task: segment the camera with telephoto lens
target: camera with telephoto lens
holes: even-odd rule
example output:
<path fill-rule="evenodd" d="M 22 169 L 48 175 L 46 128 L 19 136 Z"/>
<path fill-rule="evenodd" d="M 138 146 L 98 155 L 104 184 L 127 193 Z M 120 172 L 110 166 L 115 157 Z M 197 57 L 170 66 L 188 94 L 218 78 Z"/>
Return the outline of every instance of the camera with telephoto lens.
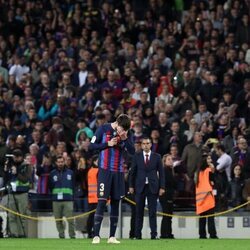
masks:
<path fill-rule="evenodd" d="M 11 170 L 11 168 L 14 162 L 14 155 L 12 154 L 5 154 L 5 166 L 8 172 L 12 171 Z"/>

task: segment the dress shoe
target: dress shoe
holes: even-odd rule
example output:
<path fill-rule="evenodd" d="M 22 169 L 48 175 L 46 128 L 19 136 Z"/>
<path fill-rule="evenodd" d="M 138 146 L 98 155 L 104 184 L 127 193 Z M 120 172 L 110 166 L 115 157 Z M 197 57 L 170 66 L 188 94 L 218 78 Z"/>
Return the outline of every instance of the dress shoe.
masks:
<path fill-rule="evenodd" d="M 218 236 L 214 235 L 216 236 L 210 236 L 210 239 L 219 239 Z"/>
<path fill-rule="evenodd" d="M 174 239 L 174 235 L 172 233 L 171 235 L 167 235 L 166 238 L 169 239 Z"/>
<path fill-rule="evenodd" d="M 158 240 L 160 239 L 156 236 L 151 236 L 151 240 Z"/>
<path fill-rule="evenodd" d="M 18 238 L 18 236 L 19 235 L 11 234 L 7 237 L 12 238 Z"/>
<path fill-rule="evenodd" d="M 203 239 L 207 239 L 207 237 L 205 236 L 201 236 L 198 238 Z"/>

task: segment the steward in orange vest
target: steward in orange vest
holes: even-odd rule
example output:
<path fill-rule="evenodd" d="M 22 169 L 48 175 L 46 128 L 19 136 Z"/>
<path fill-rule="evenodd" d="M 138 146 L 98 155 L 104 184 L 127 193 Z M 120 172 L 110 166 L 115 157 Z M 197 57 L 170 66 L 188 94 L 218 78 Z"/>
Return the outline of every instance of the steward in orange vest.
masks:
<path fill-rule="evenodd" d="M 211 209 L 215 207 L 215 198 L 212 192 L 213 190 L 210 180 L 210 173 L 212 173 L 210 166 L 203 171 L 201 171 L 200 170 L 198 179 L 199 179 L 198 185 L 196 187 L 196 213 L 199 214 L 200 214 Z"/>
<path fill-rule="evenodd" d="M 214 219 L 214 216 L 211 216 L 211 214 L 214 214 L 215 202 L 215 198 L 213 194 L 213 182 L 214 184 L 213 178 L 214 166 L 210 155 L 204 155 L 200 168 L 197 174 L 196 191 L 196 213 L 200 215 L 200 216 L 204 216 L 208 215 L 208 217 L 200 218 L 199 219 L 199 234 L 201 239 L 207 238 L 206 233 L 206 223 L 208 220 L 208 232 L 210 236 L 210 238 L 218 238 L 217 236 Z"/>
<path fill-rule="evenodd" d="M 94 155 L 92 159 L 93 159 L 93 165 L 89 170 L 87 175 L 88 189 L 88 207 L 89 211 L 91 211 L 96 209 L 98 201 L 97 192 L 97 185 L 98 165 L 98 155 Z M 90 212 L 87 222 L 87 228 L 88 238 L 93 238 L 93 234 L 94 216 L 94 211 L 91 214 Z"/>
<path fill-rule="evenodd" d="M 98 168 L 94 166 L 95 167 L 90 168 L 87 175 L 88 187 L 88 202 L 89 204 L 93 203 L 97 203 L 98 202 L 97 191 L 97 180 Z"/>

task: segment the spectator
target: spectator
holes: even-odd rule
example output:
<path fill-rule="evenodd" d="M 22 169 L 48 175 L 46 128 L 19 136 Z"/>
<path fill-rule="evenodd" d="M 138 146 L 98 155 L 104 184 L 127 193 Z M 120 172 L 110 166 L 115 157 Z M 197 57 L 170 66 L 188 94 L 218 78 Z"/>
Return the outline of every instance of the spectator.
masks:
<path fill-rule="evenodd" d="M 237 137 L 239 134 L 239 128 L 237 126 L 233 126 L 235 127 L 232 127 L 231 134 L 225 136 L 223 140 L 223 144 L 225 148 L 227 154 L 230 154 L 231 150 L 237 145 Z M 233 161 L 234 163 L 234 160 Z"/>
<path fill-rule="evenodd" d="M 87 183 L 87 179 L 88 163 L 86 154 L 81 150 L 79 148 L 75 148 L 73 152 L 72 151 L 72 155 L 74 162 L 74 169 L 75 179 L 74 194 L 75 202 L 74 200 L 74 205 L 75 211 L 81 212 L 87 211 Z"/>
<path fill-rule="evenodd" d="M 189 128 L 188 130 L 184 131 L 184 133 L 187 137 L 187 142 L 189 142 L 193 141 L 193 138 L 196 131 L 198 131 L 198 125 L 195 120 L 196 119 L 191 119 L 190 123 Z"/>
<path fill-rule="evenodd" d="M 202 136 L 200 132 L 196 132 L 193 139 L 193 143 L 189 144 L 185 146 L 181 157 L 183 163 L 186 167 L 187 171 L 187 177 L 186 181 L 187 183 L 186 187 L 186 191 L 192 196 L 194 192 L 194 178 L 195 172 L 196 172 L 201 161 L 202 155 Z"/>
<path fill-rule="evenodd" d="M 161 223 L 161 234 L 160 238 L 165 238 L 174 239 L 174 235 L 172 233 L 172 219 L 171 215 L 173 214 L 173 205 L 174 192 L 176 188 L 175 177 L 174 179 L 173 170 L 173 160 L 171 155 L 169 154 L 165 154 L 167 155 L 164 155 L 162 160 L 165 174 L 165 188 L 166 192 L 159 198 L 162 207 L 163 217 Z M 168 215 L 163 215 L 166 214 Z"/>
<path fill-rule="evenodd" d="M 215 186 L 217 189 L 217 196 L 218 200 L 217 204 L 220 210 L 225 210 L 227 209 L 227 205 L 226 192 L 228 188 L 228 184 L 231 180 L 231 167 L 232 161 L 231 157 L 227 154 L 225 153 L 225 149 L 223 145 L 219 144 L 218 143 L 215 147 L 215 151 L 217 156 L 218 156 L 216 168 L 216 179 Z"/>
<path fill-rule="evenodd" d="M 179 153 L 180 152 L 182 152 L 184 147 L 185 146 L 187 141 L 187 137 L 184 132 L 184 134 L 181 134 L 180 131 L 180 125 L 178 121 L 173 121 L 171 124 L 170 128 L 170 132 L 163 140 L 165 141 L 163 141 L 165 148 L 164 148 L 166 151 L 167 152 L 169 151 L 171 144 L 174 144 L 178 146 Z"/>
<path fill-rule="evenodd" d="M 20 81 L 22 76 L 30 71 L 30 69 L 29 67 L 25 65 L 25 61 L 23 56 L 19 57 L 17 54 L 13 59 L 14 62 L 13 63 L 9 70 L 9 75 L 14 75 L 17 83 Z M 24 39 L 23 37 L 22 39 Z"/>
<path fill-rule="evenodd" d="M 216 107 L 217 107 L 220 95 L 220 89 L 217 81 L 217 77 L 215 73 L 207 71 L 205 74 L 205 84 L 202 85 L 199 91 L 197 97 L 197 99 L 200 103 L 201 101 L 205 102 L 208 110 L 209 111 L 213 113 L 216 111 Z"/>
<path fill-rule="evenodd" d="M 52 170 L 53 170 L 53 166 L 51 160 L 51 158 L 49 154 L 44 154 L 43 156 L 42 163 L 37 166 L 36 175 L 37 173 L 38 179 L 37 193 L 47 195 L 49 192 L 49 175 Z"/>
<path fill-rule="evenodd" d="M 87 69 L 87 65 L 86 61 L 82 60 L 81 59 L 78 63 L 78 70 L 74 73 L 72 77 L 73 77 L 72 81 L 74 86 L 75 86 L 79 89 L 84 87 L 87 83 L 88 73 Z"/>
<path fill-rule="evenodd" d="M 245 179 L 248 179 L 250 176 L 249 166 L 250 162 L 250 150 L 247 143 L 246 139 L 243 137 L 241 138 L 239 138 L 237 142 L 237 146 L 231 155 L 232 155 L 232 165 L 239 164 L 242 168 L 242 173 Z"/>
<path fill-rule="evenodd" d="M 205 103 L 204 102 L 200 102 L 198 106 L 198 112 L 194 114 L 194 118 L 198 125 L 199 126 L 201 126 L 202 123 L 206 121 L 207 121 L 212 118 L 212 113 L 207 110 L 207 107 Z"/>
<path fill-rule="evenodd" d="M 56 103 L 53 103 L 53 99 L 51 97 L 47 96 L 45 97 L 44 98 L 44 104 L 39 108 L 38 115 L 38 119 L 44 122 L 46 127 L 46 123 L 50 122 L 50 119 L 57 114 L 58 106 Z"/>
<path fill-rule="evenodd" d="M 227 193 L 229 201 L 229 206 L 234 208 L 242 204 L 243 197 L 242 196 L 242 192 L 244 185 L 244 180 L 242 174 L 242 168 L 240 165 L 236 165 L 232 168 L 233 172 L 232 179 L 229 183 L 228 189 Z"/>
<path fill-rule="evenodd" d="M 174 111 L 179 114 L 180 117 L 182 117 L 185 113 L 186 110 L 191 110 L 194 114 L 196 110 L 195 102 L 191 96 L 190 97 L 187 91 L 183 89 L 180 94 L 178 98 L 175 106 Z"/>

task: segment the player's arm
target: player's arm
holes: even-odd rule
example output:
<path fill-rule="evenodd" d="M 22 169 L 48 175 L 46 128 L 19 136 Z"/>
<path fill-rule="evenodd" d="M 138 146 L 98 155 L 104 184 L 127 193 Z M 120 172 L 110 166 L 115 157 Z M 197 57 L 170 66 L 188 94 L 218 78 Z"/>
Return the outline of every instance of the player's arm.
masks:
<path fill-rule="evenodd" d="M 113 138 L 107 142 L 104 142 L 103 144 L 102 140 L 104 132 L 102 127 L 99 127 L 94 136 L 92 137 L 91 142 L 89 146 L 89 150 L 100 151 L 105 149 L 109 147 L 112 147 L 116 145 L 118 141 L 116 137 Z"/>
<path fill-rule="evenodd" d="M 103 134 L 104 132 L 102 127 L 98 128 L 91 140 L 91 142 L 89 146 L 89 150 L 96 150 L 100 151 L 106 149 L 108 147 L 108 143 L 107 142 L 103 143 L 102 144 L 102 140 Z"/>
<path fill-rule="evenodd" d="M 134 143 L 133 140 L 132 133 L 129 133 L 129 137 L 125 140 L 123 140 L 124 146 L 124 147 L 128 152 L 129 154 L 134 155 L 135 153 Z"/>

